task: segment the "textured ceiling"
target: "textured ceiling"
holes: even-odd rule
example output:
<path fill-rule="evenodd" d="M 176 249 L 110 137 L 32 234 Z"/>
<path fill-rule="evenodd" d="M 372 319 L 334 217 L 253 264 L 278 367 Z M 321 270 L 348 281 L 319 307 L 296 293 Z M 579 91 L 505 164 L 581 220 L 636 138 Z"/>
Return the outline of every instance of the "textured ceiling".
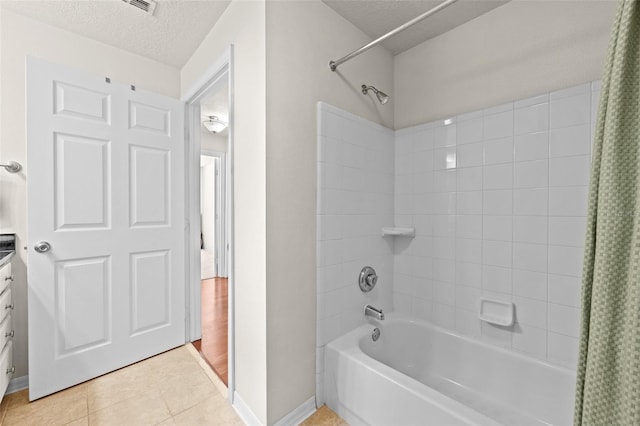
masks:
<path fill-rule="evenodd" d="M 35 19 L 176 67 L 182 67 L 217 21 L 232 0 L 159 0 L 153 17 L 120 0 L 0 0 L 2 7 Z M 372 38 L 378 37 L 439 4 L 443 0 L 321 0 Z M 458 2 L 384 42 L 384 46 L 394 54 L 404 51 L 422 42 L 445 32 L 507 2 L 509 0 L 459 0 Z"/>
<path fill-rule="evenodd" d="M 326 4 L 373 39 L 377 38 L 434 7 L 444 0 L 321 0 Z M 383 42 L 382 45 L 395 55 L 454 28 L 508 2 L 508 0 L 461 0 L 440 11 L 421 22 Z M 356 49 L 361 46 L 345 47 L 345 54 L 349 53 L 350 48 Z"/>
<path fill-rule="evenodd" d="M 49 24 L 161 62 L 176 67 L 182 67 L 217 21 L 229 4 L 231 0 L 157 0 L 158 4 L 152 16 L 120 0 L 2 0 L 0 3 L 4 8 Z"/>

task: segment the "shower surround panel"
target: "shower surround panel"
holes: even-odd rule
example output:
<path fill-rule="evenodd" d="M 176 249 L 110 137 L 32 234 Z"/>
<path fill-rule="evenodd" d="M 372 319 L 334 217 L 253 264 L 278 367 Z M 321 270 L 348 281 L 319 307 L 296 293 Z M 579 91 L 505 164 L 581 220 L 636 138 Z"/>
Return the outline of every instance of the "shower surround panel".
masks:
<path fill-rule="evenodd" d="M 316 397 L 319 404 L 323 403 L 322 389 L 324 362 L 324 346 L 329 342 L 366 322 L 363 312 L 364 304 L 371 304 L 388 312 L 393 309 L 393 241 L 381 238 L 381 227 L 392 225 L 394 220 L 394 132 L 388 129 L 324 103 L 318 103 L 318 170 L 317 235 L 317 336 Z M 358 276 L 363 266 L 373 266 L 379 277 L 377 285 L 370 293 L 362 293 L 358 286 Z"/>
<path fill-rule="evenodd" d="M 473 338 L 572 369 L 576 364 L 579 326 L 579 296 L 592 136 L 600 84 L 595 82 L 392 132 L 393 131 L 324 103 L 318 103 L 317 306 L 317 403 L 323 404 L 324 345 L 366 322 L 362 309 L 365 303 L 429 321 Z M 478 320 L 479 298 L 483 296 L 515 303 L 515 324 L 510 327 L 493 326 Z M 366 265 L 374 267 L 381 278 L 372 293 L 361 293 L 357 284 L 358 271 Z M 415 227 L 416 237 L 381 237 L 381 227 L 394 226 Z"/>
<path fill-rule="evenodd" d="M 415 239 L 397 239 L 394 254 L 394 311 L 433 321 L 438 325 L 478 339 L 560 365 L 576 368 L 579 328 L 579 298 L 592 138 L 600 84 L 595 82 L 418 126 L 395 131 L 395 225 L 416 227 Z M 515 303 L 515 322 L 512 327 L 501 327 L 478 321 L 478 303 L 481 296 Z"/>

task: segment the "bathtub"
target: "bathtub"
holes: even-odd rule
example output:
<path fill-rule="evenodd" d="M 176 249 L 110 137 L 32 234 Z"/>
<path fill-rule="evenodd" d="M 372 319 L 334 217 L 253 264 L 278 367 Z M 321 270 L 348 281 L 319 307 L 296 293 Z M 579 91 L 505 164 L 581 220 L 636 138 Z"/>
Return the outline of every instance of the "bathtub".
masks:
<path fill-rule="evenodd" d="M 324 387 L 327 405 L 352 425 L 510 425 L 571 425 L 574 405 L 575 372 L 471 339 L 424 322 L 388 313 L 386 321 L 372 321 L 327 344 L 325 352 Z M 371 335 L 376 326 L 380 329 L 380 338 L 374 342 Z"/>

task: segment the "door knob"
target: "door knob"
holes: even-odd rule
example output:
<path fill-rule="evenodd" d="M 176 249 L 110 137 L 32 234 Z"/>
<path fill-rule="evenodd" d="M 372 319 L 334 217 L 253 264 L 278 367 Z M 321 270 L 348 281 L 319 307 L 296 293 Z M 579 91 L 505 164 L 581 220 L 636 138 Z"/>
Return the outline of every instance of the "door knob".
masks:
<path fill-rule="evenodd" d="M 44 241 L 39 241 L 41 242 L 37 242 L 34 247 L 35 251 L 39 253 L 44 253 L 50 250 L 51 249 L 51 245 L 48 242 Z"/>

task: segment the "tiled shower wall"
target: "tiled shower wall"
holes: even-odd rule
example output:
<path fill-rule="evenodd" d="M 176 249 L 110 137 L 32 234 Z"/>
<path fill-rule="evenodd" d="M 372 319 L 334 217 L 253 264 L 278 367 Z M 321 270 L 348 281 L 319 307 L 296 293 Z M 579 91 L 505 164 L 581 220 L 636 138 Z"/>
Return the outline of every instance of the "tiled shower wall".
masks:
<path fill-rule="evenodd" d="M 324 103 L 318 103 L 317 316 L 317 402 L 323 404 L 324 345 L 366 321 L 361 310 L 366 303 L 418 317 L 468 336 L 575 369 L 579 328 L 579 298 L 592 139 L 599 94 L 599 82 L 595 82 L 394 132 Z M 511 327 L 497 327 L 478 321 L 478 306 L 481 295 L 515 303 L 517 323 Z M 365 264 L 375 267 L 380 277 L 379 285 L 369 294 L 362 294 L 357 286 L 357 275 Z M 416 227 L 416 237 L 381 237 L 380 228 L 391 225 Z"/>
<path fill-rule="evenodd" d="M 381 237 L 381 227 L 393 225 L 394 215 L 393 181 L 394 135 L 393 131 L 323 103 L 318 103 L 318 192 L 317 215 L 317 339 L 316 398 L 319 405 L 323 403 L 322 376 L 324 365 L 324 346 L 330 341 L 364 323 L 363 306 L 369 303 L 388 312 L 393 308 L 393 241 Z M 358 286 L 358 275 L 364 266 L 374 266 L 379 278 L 377 285 L 370 293 L 362 293 Z"/>
<path fill-rule="evenodd" d="M 394 285 L 394 310 L 433 321 L 441 326 L 481 340 L 572 368 L 576 363 L 579 328 L 579 292 L 584 239 L 592 135 L 599 94 L 599 84 L 595 82 L 395 132 L 395 225 L 415 226 L 417 235 L 413 239 L 397 238 L 395 250 Z M 517 323 L 511 327 L 499 327 L 478 321 L 478 303 L 481 296 L 515 302 Z"/>

